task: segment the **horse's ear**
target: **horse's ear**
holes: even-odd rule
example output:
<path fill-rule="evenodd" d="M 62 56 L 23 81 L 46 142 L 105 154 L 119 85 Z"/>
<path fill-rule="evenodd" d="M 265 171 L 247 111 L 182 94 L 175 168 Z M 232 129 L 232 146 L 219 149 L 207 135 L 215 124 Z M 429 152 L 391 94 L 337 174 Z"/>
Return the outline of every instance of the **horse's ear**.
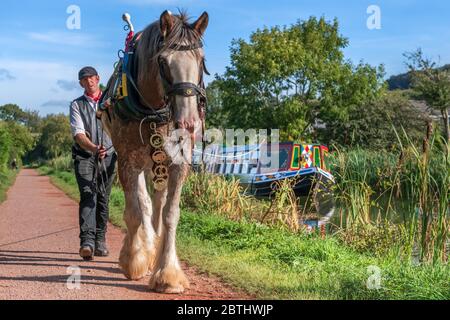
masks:
<path fill-rule="evenodd" d="M 160 25 L 161 35 L 164 37 L 166 37 L 171 31 L 173 27 L 174 23 L 173 17 L 170 11 L 166 10 L 161 14 L 160 21 Z"/>
<path fill-rule="evenodd" d="M 203 12 L 203 13 L 198 19 L 198 20 L 191 25 L 192 28 L 197 31 L 200 36 L 202 36 L 204 33 L 208 25 L 209 21 L 209 16 L 207 12 Z"/>

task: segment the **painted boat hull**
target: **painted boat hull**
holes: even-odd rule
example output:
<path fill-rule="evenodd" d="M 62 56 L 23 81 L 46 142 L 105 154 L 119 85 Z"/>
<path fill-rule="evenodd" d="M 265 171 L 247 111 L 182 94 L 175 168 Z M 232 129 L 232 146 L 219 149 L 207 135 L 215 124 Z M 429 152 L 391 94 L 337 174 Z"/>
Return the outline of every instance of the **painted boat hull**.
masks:
<path fill-rule="evenodd" d="M 309 168 L 296 171 L 277 172 L 277 173 L 266 175 L 231 175 L 239 180 L 246 194 L 252 195 L 256 197 L 269 198 L 274 195 L 280 183 L 284 180 L 290 179 L 292 182 L 295 178 L 295 184 L 293 181 L 292 189 L 297 197 L 308 196 L 313 187 L 317 187 L 326 192 L 330 192 L 331 187 L 334 182 L 334 179 L 332 175 L 324 171 L 317 168 Z"/>

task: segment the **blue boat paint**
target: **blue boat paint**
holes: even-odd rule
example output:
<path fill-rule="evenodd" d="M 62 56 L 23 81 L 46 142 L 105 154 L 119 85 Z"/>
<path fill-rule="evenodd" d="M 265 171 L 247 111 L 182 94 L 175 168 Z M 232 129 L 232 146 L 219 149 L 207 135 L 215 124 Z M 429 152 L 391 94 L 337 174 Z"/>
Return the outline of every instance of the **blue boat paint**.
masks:
<path fill-rule="evenodd" d="M 208 146 L 203 157 L 206 171 L 210 173 L 222 175 L 228 178 L 233 177 L 239 180 L 246 192 L 255 196 L 264 197 L 270 197 L 274 192 L 273 188 L 276 181 L 299 177 L 299 182 L 294 186 L 294 190 L 297 196 L 307 195 L 317 180 L 334 183 L 334 178 L 332 174 L 320 167 L 303 167 L 315 163 L 325 164 L 325 154 L 328 155 L 328 150 L 325 146 L 314 144 L 302 144 L 290 142 L 279 143 L 278 156 L 284 158 L 278 162 L 284 166 L 273 169 L 266 166 L 262 166 L 260 162 L 260 152 L 270 150 L 266 145 L 245 145 L 226 147 L 215 145 Z M 201 151 L 194 149 L 194 154 L 193 161 L 194 167 L 200 163 L 201 155 Z M 295 148 L 302 152 L 299 159 L 295 158 Z M 314 156 L 319 154 L 321 159 L 315 159 L 312 162 Z M 299 165 L 299 169 L 293 167 L 294 162 Z"/>

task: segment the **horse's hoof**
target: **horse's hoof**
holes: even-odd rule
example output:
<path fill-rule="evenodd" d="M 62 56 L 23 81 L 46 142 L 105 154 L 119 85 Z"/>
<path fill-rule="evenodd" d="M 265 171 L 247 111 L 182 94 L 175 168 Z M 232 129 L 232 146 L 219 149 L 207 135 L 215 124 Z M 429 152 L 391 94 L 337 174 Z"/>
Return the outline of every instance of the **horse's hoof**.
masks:
<path fill-rule="evenodd" d="M 129 280 L 134 281 L 142 280 L 140 279 L 144 278 L 144 276 L 138 275 L 131 275 L 124 272 L 123 271 L 124 276 Z"/>
<path fill-rule="evenodd" d="M 135 281 L 143 278 L 147 275 L 148 269 L 148 267 L 144 264 L 140 264 L 134 263 L 134 264 L 119 262 L 119 266 L 122 272 L 127 279 Z"/>
<path fill-rule="evenodd" d="M 182 294 L 184 291 L 186 289 L 182 286 L 173 287 L 168 285 L 163 285 L 155 288 L 154 291 L 165 294 Z"/>
<path fill-rule="evenodd" d="M 127 270 L 122 266 L 119 265 L 119 267 L 122 272 L 127 279 L 130 280 L 136 281 L 141 279 L 145 277 L 147 275 L 147 271 L 143 272 L 142 270 Z"/>
<path fill-rule="evenodd" d="M 189 289 L 189 282 L 184 274 L 182 270 L 178 270 L 173 268 L 166 268 L 166 269 L 155 272 L 151 278 L 149 285 L 150 289 L 155 291 L 159 293 L 172 294 L 179 294 L 184 293 L 185 289 Z"/>
<path fill-rule="evenodd" d="M 119 259 L 119 266 L 126 278 L 130 280 L 140 280 L 146 276 L 149 269 L 149 257 L 148 253 L 143 250 L 138 251 L 131 255 L 126 251 L 122 249 Z"/>

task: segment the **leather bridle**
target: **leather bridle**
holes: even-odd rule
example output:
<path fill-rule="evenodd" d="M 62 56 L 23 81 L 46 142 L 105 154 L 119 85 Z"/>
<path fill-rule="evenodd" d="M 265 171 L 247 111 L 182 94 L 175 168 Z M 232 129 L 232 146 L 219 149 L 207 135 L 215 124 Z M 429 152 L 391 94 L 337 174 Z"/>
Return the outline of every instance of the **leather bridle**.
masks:
<path fill-rule="evenodd" d="M 202 59 L 199 75 L 200 75 L 198 84 L 188 82 L 174 83 L 170 74 L 170 69 L 166 68 L 166 63 L 160 53 L 158 61 L 161 79 L 163 83 L 164 93 L 164 98 L 166 105 L 172 107 L 172 102 L 176 96 L 189 97 L 196 96 L 199 115 L 203 122 L 205 116 L 207 100 L 205 87 L 203 79 L 203 73 L 209 74 L 205 64 L 205 60 Z M 173 45 L 167 48 L 176 51 L 189 51 L 198 49 L 203 47 L 202 41 L 198 41 L 197 43 L 189 45 Z M 164 46 L 162 42 L 160 46 Z M 168 70 L 169 74 L 167 74 Z"/>

